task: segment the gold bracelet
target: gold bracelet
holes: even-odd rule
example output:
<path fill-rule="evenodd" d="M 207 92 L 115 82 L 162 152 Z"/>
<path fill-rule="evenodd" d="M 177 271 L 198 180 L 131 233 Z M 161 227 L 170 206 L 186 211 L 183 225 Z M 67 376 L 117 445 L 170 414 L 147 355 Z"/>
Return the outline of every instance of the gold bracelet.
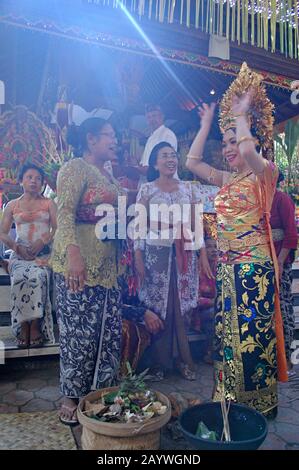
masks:
<path fill-rule="evenodd" d="M 242 142 L 247 141 L 253 141 L 255 145 L 258 145 L 258 142 L 256 138 L 248 136 L 244 136 L 240 138 L 237 142 L 237 146 L 239 146 Z"/>
<path fill-rule="evenodd" d="M 187 159 L 191 159 L 201 161 L 203 157 L 190 155 L 187 155 Z"/>
<path fill-rule="evenodd" d="M 216 171 L 216 169 L 212 167 L 210 171 L 210 173 L 208 177 L 209 178 L 207 178 L 210 183 L 214 182 Z"/>

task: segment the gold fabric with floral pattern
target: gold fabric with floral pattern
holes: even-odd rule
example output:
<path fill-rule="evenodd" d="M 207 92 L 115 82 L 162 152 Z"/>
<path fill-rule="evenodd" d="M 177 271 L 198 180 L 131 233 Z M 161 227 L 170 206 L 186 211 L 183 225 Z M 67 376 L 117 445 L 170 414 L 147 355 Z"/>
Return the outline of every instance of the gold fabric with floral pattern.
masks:
<path fill-rule="evenodd" d="M 213 399 L 217 401 L 224 395 L 226 399 L 245 404 L 265 413 L 277 406 L 277 379 L 276 340 L 273 321 L 274 305 L 274 277 L 273 266 L 271 262 L 263 264 L 252 263 L 237 265 L 223 264 L 219 266 L 217 277 L 218 290 L 217 307 L 215 318 L 215 374 L 216 386 Z"/>
<path fill-rule="evenodd" d="M 260 178 L 253 176 L 251 172 L 247 172 L 233 176 L 230 182 L 219 191 L 215 199 L 215 207 L 217 215 L 218 245 L 222 262 L 236 263 L 258 261 L 270 261 L 271 259 L 269 239 L 264 218 L 264 212 L 265 208 L 261 207 L 260 200 L 260 180 L 262 176 Z M 276 176 L 276 168 L 273 169 L 268 166 L 265 171 L 273 174 L 273 180 Z"/>
<path fill-rule="evenodd" d="M 276 342 L 274 319 L 275 281 L 274 266 L 271 258 L 269 237 L 265 221 L 266 208 L 261 205 L 261 183 L 266 176 L 272 179 L 274 188 L 277 170 L 270 162 L 261 176 L 257 178 L 249 172 L 234 176 L 229 183 L 220 190 L 215 199 L 215 206 L 217 215 L 218 240 L 220 251 L 220 261 L 217 274 L 217 293 L 215 323 L 215 346 L 214 351 L 216 383 L 213 400 L 218 401 L 223 397 L 252 407 L 265 414 L 277 406 L 277 365 Z"/>

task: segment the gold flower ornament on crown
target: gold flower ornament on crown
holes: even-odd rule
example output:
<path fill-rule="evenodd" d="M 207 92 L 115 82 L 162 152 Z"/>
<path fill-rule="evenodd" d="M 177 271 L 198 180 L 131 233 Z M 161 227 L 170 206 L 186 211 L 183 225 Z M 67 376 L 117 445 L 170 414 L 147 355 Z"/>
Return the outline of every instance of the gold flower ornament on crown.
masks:
<path fill-rule="evenodd" d="M 219 123 L 222 134 L 229 129 L 236 127 L 235 117 L 232 112 L 233 100 L 234 96 L 240 97 L 251 88 L 252 90 L 252 101 L 248 113 L 248 117 L 251 129 L 254 129 L 260 145 L 263 154 L 267 159 L 272 159 L 273 135 L 273 129 L 274 119 L 273 115 L 274 107 L 267 96 L 265 86 L 262 84 L 263 76 L 253 71 L 247 65 L 244 61 L 237 77 L 230 86 L 224 95 L 220 104 Z"/>

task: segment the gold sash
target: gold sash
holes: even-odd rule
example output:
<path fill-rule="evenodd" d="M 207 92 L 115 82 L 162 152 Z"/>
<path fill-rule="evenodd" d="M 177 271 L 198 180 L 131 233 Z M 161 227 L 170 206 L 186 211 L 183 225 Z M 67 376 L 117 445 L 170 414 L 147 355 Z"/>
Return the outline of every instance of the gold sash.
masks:
<path fill-rule="evenodd" d="M 235 239 L 231 240 L 223 239 L 218 239 L 217 243 L 219 251 L 226 252 L 231 250 L 234 251 L 242 251 L 248 249 L 248 247 L 252 247 L 260 245 L 268 245 L 269 241 L 268 235 L 264 233 L 265 234 L 254 232 L 248 235 L 242 239 Z"/>

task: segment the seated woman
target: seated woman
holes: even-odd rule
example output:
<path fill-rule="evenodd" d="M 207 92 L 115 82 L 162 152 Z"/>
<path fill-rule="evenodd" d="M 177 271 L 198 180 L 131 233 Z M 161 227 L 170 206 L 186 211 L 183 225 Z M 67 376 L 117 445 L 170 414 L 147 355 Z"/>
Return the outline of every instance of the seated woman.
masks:
<path fill-rule="evenodd" d="M 129 362 L 133 370 L 137 369 L 139 362 L 148 346 L 151 344 L 151 335 L 155 335 L 164 328 L 162 320 L 153 312 L 145 307 L 139 299 L 137 294 L 131 293 L 128 285 L 123 276 L 119 280 L 121 288 L 121 297 L 122 301 L 121 305 L 122 315 L 122 337 L 121 360 L 121 374 L 126 376 L 127 372 L 126 362 Z"/>
<path fill-rule="evenodd" d="M 17 338 L 17 344 L 19 348 L 36 347 L 41 346 L 45 340 L 54 343 L 52 309 L 49 295 L 50 271 L 48 264 L 51 244 L 56 230 L 56 206 L 53 201 L 42 196 L 41 192 L 44 181 L 44 174 L 41 169 L 32 164 L 22 167 L 19 178 L 24 193 L 20 198 L 10 201 L 5 208 L 0 227 L 0 240 L 13 251 L 9 261 L 9 270 L 11 277 L 11 309 L 12 329 Z M 15 241 L 8 235 L 13 222 L 16 226 L 16 237 Z"/>

